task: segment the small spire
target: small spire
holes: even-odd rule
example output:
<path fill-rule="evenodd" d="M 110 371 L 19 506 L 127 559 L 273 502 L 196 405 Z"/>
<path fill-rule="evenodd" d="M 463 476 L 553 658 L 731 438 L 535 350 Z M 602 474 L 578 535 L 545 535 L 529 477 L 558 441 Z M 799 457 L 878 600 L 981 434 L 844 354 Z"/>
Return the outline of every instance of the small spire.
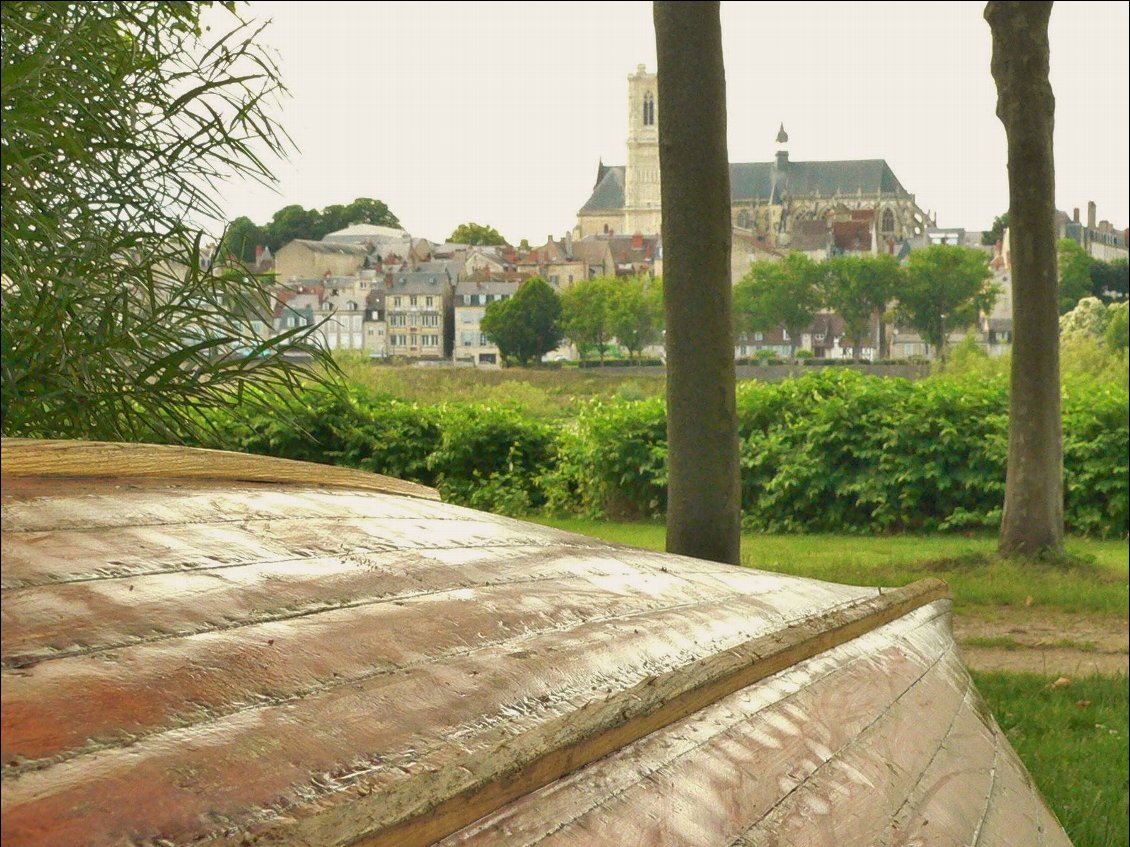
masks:
<path fill-rule="evenodd" d="M 776 138 L 776 142 L 780 144 L 787 143 L 789 139 L 782 122 L 780 125 L 780 128 Z"/>

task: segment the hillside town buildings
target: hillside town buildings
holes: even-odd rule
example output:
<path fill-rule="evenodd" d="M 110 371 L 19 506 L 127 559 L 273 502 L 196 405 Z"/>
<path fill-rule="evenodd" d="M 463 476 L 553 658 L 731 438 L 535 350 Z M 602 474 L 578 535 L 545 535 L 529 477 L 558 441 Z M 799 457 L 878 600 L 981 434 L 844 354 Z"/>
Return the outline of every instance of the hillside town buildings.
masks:
<path fill-rule="evenodd" d="M 313 324 L 326 348 L 382 358 L 497 366 L 501 356 L 480 328 L 487 305 L 510 298 L 524 281 L 537 275 L 561 292 L 580 281 L 599 277 L 662 276 L 663 258 L 658 130 L 661 114 L 656 77 L 641 65 L 628 78 L 627 164 L 609 166 L 600 161 L 590 195 L 578 212 L 574 229 L 528 249 L 432 242 L 395 228 L 356 223 L 316 241 L 299 239 L 282 246 L 275 254 L 259 249 L 253 272 L 274 275 L 275 313 L 261 321 L 264 333 Z M 801 252 L 817 262 L 837 255 L 889 254 L 904 262 L 912 251 L 940 243 L 986 249 L 1000 297 L 975 330 L 982 346 L 994 355 L 1010 348 L 1012 324 L 1011 269 L 1007 235 L 994 246 L 982 246 L 980 232 L 938 227 L 883 159 L 839 161 L 793 161 L 788 154 L 788 133 L 780 126 L 772 160 L 730 165 L 732 231 L 731 276 L 736 284 L 756 262 L 781 262 L 790 252 Z M 796 347 L 820 358 L 844 358 L 856 352 L 837 314 L 819 314 L 797 340 L 779 328 L 739 335 L 735 340 L 736 357 L 786 356 Z M 1098 218 L 1094 202 L 1088 205 L 1085 223 L 1076 207 L 1072 216 L 1057 212 L 1057 237 L 1077 240 L 1092 257 L 1107 261 L 1127 257 L 1127 233 Z M 930 353 L 924 340 L 906 327 L 888 325 L 882 339 L 877 318 L 859 352 L 867 359 L 918 357 Z"/>

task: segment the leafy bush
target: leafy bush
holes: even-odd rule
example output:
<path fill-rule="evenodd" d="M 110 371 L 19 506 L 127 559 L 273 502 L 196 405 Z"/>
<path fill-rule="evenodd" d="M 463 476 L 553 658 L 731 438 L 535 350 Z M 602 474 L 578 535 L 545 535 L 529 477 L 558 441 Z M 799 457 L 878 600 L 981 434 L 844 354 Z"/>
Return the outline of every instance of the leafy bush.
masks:
<path fill-rule="evenodd" d="M 848 369 L 829 368 L 774 385 L 752 381 L 739 384 L 737 400 L 742 473 L 742 502 L 747 528 L 777 532 L 870 532 L 937 531 L 999 526 L 1007 459 L 1007 381 L 1002 378 L 961 379 L 948 375 L 919 382 L 867 376 Z M 577 426 L 561 436 L 559 462 L 551 477 L 550 508 L 590 516 L 651 517 L 664 511 L 666 438 L 663 403 L 653 400 L 639 403 L 595 403 L 582 410 Z M 1127 531 L 1127 394 L 1116 386 L 1084 386 L 1064 393 L 1066 521 L 1071 532 L 1123 536 Z"/>
<path fill-rule="evenodd" d="M 607 516 L 636 519 L 663 514 L 666 508 L 666 427 L 665 404 L 659 397 L 638 401 L 594 401 L 581 408 L 576 425 L 561 435 L 559 462 L 550 479 L 549 507 L 555 511 L 578 512 L 590 516 Z"/>
<path fill-rule="evenodd" d="M 439 444 L 440 430 L 436 412 L 428 407 L 366 392 L 355 388 L 347 391 L 312 387 L 300 395 L 297 402 L 286 406 L 275 404 L 271 412 L 260 411 L 240 418 L 211 418 L 210 436 L 199 441 L 200 445 L 305 461 L 346 466 L 431 485 L 436 481 L 427 459 Z M 261 407 L 270 408 L 271 404 L 265 400 Z"/>
<path fill-rule="evenodd" d="M 871 376 L 846 368 L 826 368 L 779 383 L 740 382 L 737 393 L 744 520 L 749 529 L 778 532 L 862 532 L 941 531 L 999 526 L 1007 458 L 1007 378 L 975 368 L 966 376 L 949 371 L 919 382 Z M 586 516 L 637 519 L 662 515 L 666 507 L 666 419 L 663 398 L 637 399 L 639 391 L 576 405 L 576 419 L 558 424 L 532 420 L 522 410 L 496 402 L 423 405 L 355 389 L 345 393 L 312 388 L 283 416 L 258 413 L 211 420 L 207 445 L 356 467 L 435 485 L 449 501 L 516 516 L 540 509 Z M 1065 523 L 1071 533 L 1126 536 L 1130 509 L 1128 397 L 1124 386 L 1070 378 L 1064 392 Z"/>
<path fill-rule="evenodd" d="M 1126 535 L 1129 521 L 1130 497 L 1128 493 L 1130 426 L 1127 415 L 1128 395 L 1124 388 L 1091 384 L 1068 384 L 1063 405 L 1065 524 L 1070 532 L 1100 535 Z"/>
<path fill-rule="evenodd" d="M 447 500 L 479 508 L 511 514 L 525 513 L 544 504 L 546 499 L 542 486 L 542 477 L 557 457 L 554 432 L 548 425 L 528 421 L 517 411 L 497 405 L 452 405 L 442 406 L 439 414 L 442 433 L 434 451 L 426 460 L 441 493 Z"/>

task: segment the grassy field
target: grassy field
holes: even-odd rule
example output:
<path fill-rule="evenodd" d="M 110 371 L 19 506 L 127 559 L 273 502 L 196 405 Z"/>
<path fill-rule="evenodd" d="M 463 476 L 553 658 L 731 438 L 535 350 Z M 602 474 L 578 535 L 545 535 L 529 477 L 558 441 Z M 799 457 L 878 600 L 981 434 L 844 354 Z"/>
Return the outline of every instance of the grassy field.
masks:
<path fill-rule="evenodd" d="M 665 371 L 660 368 L 610 368 L 599 374 L 593 369 L 562 368 L 556 369 L 497 369 L 475 368 L 375 366 L 358 357 L 340 356 L 338 362 L 348 381 L 372 390 L 414 402 L 496 402 L 517 408 L 533 418 L 550 419 L 576 416 L 576 400 L 618 396 L 628 399 L 641 399 L 662 394 L 665 390 Z"/>
<path fill-rule="evenodd" d="M 1128 602 L 1128 546 L 1125 540 L 1068 539 L 1067 548 L 1071 563 L 1013 563 L 995 558 L 995 536 L 966 537 L 958 535 L 914 536 L 805 535 L 750 535 L 742 537 L 742 563 L 750 567 L 847 584 L 897 586 L 932 575 L 949 582 L 958 609 L 1020 605 L 1047 606 L 1071 612 L 1090 612 L 1126 615 Z M 664 548 L 665 530 L 661 524 L 617 523 L 569 518 L 532 517 L 533 521 L 611 541 L 652 549 Z"/>
<path fill-rule="evenodd" d="M 742 540 L 742 564 L 763 569 L 845 583 L 868 585 L 901 585 L 926 576 L 943 577 L 953 589 L 956 609 L 967 614 L 988 614 L 1002 606 L 1031 604 L 1072 612 L 1127 615 L 1128 542 L 1070 538 L 1067 547 L 1072 563 L 1006 563 L 994 557 L 995 537 L 810 535 L 806 536 L 745 535 Z M 1001 726 L 1077 847 L 1127 847 L 1130 837 L 1128 822 L 1128 682 L 1126 676 L 1078 678 L 1065 687 L 1051 688 L 1052 679 L 1034 674 L 974 673 L 974 679 Z M 538 517 L 537 522 L 623 544 L 660 550 L 664 545 L 663 525 L 618 523 Z M 1021 645 L 985 644 L 1007 648 Z"/>

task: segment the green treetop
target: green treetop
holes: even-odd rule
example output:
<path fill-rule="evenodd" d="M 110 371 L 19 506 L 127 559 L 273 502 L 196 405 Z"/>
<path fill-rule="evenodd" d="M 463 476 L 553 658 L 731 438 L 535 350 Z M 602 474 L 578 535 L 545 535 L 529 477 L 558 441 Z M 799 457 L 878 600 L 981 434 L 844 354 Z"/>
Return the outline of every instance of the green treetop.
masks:
<path fill-rule="evenodd" d="M 503 245 L 507 243 L 505 238 L 493 227 L 472 222 L 468 222 L 457 226 L 447 240 L 458 244 L 479 245 Z"/>
<path fill-rule="evenodd" d="M 942 356 L 949 333 L 974 325 L 982 312 L 990 312 L 1000 290 L 991 281 L 987 254 L 979 250 L 951 245 L 933 245 L 911 253 L 906 270 L 906 277 L 898 293 L 898 312 L 904 322 L 918 332 Z"/>

